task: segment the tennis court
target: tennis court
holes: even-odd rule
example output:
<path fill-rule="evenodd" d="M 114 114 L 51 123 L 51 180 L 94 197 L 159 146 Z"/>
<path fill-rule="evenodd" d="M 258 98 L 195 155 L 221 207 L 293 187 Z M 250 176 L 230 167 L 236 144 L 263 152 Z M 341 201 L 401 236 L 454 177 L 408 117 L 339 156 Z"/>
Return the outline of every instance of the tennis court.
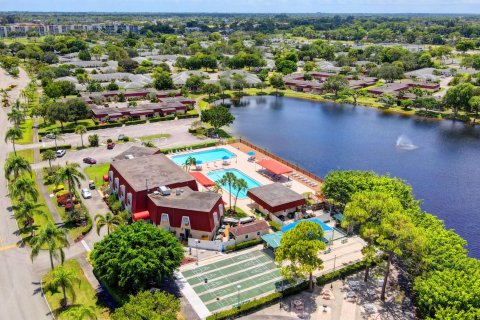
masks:
<path fill-rule="evenodd" d="M 280 271 L 276 265 L 271 251 L 267 250 L 257 250 L 230 256 L 215 262 L 189 270 L 181 272 L 183 276 L 193 289 L 210 312 L 214 313 L 222 309 L 229 308 L 236 306 L 238 302 L 243 303 L 265 294 L 272 292 L 282 287 Z"/>

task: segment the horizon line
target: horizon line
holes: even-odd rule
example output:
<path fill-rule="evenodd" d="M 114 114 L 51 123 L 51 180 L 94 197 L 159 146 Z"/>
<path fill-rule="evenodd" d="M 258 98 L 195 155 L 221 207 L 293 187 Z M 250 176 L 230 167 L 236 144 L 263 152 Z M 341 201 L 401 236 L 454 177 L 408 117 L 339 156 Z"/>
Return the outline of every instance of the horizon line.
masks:
<path fill-rule="evenodd" d="M 444 15 L 453 16 L 457 15 L 480 16 L 480 13 L 471 13 L 461 12 L 457 13 L 437 12 L 313 12 L 315 13 L 309 12 L 226 12 L 204 11 L 158 11 L 154 12 L 144 11 L 37 11 L 8 10 L 10 11 L 0 11 L 0 14 L 9 13 L 82 13 L 111 14 L 145 14 L 149 15 L 162 14 L 224 14 L 233 15 L 237 14 L 242 15 L 253 15 L 257 14 L 262 15 L 331 15 Z"/>

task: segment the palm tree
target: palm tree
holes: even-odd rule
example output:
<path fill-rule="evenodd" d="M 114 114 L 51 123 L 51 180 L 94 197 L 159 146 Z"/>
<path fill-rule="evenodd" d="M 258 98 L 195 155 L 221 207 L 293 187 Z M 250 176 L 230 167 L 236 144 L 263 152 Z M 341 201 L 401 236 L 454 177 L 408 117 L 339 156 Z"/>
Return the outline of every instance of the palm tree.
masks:
<path fill-rule="evenodd" d="M 194 165 L 196 165 L 196 159 L 193 157 L 189 156 L 185 161 L 184 166 L 186 171 L 189 171 L 191 166 Z"/>
<path fill-rule="evenodd" d="M 15 219 L 20 223 L 23 224 L 24 228 L 28 227 L 30 230 L 32 239 L 34 236 L 34 230 L 33 226 L 35 221 L 34 220 L 34 215 L 45 215 L 45 212 L 40 208 L 44 206 L 43 204 L 35 203 L 29 200 L 25 200 L 16 205 L 13 206 L 14 214 Z"/>
<path fill-rule="evenodd" d="M 1 103 L 4 108 L 8 108 L 10 105 L 10 98 L 8 94 L 8 91 L 4 89 L 0 89 L 0 93 L 2 101 L 1 102 Z"/>
<path fill-rule="evenodd" d="M 48 160 L 50 169 L 52 168 L 51 161 L 56 159 L 57 158 L 56 153 L 52 150 L 49 149 L 44 152 L 43 151 L 42 158 L 45 162 L 46 161 Z"/>
<path fill-rule="evenodd" d="M 53 174 L 55 175 L 54 180 L 57 186 L 65 181 L 69 182 L 68 183 L 69 189 L 69 193 L 72 211 L 74 207 L 73 201 L 74 189 L 75 185 L 80 188 L 80 179 L 84 180 L 85 178 L 84 174 L 77 169 L 81 166 L 77 163 L 73 163 L 69 164 L 67 161 L 65 167 L 61 167 Z"/>
<path fill-rule="evenodd" d="M 60 259 L 61 263 L 63 264 L 65 256 L 64 253 L 63 248 L 71 246 L 66 238 L 67 230 L 58 228 L 53 222 L 49 221 L 30 241 L 31 249 L 31 259 L 33 260 L 46 247 L 49 253 L 50 258 L 51 268 L 53 271 L 54 267 L 53 258 Z"/>
<path fill-rule="evenodd" d="M 94 218 L 96 225 L 97 234 L 100 234 L 100 230 L 105 226 L 107 227 L 107 234 L 108 236 L 111 230 L 112 232 L 115 228 L 124 223 L 124 221 L 122 217 L 118 215 L 115 215 L 110 212 L 109 212 L 104 215 L 98 214 L 94 217 Z"/>
<path fill-rule="evenodd" d="M 222 178 L 217 182 L 223 186 L 225 186 L 228 188 L 229 196 L 229 210 L 231 210 L 232 206 L 231 207 L 232 193 L 232 189 L 234 186 L 237 179 L 235 175 L 229 171 L 222 176 Z"/>
<path fill-rule="evenodd" d="M 84 147 L 83 135 L 86 133 L 87 133 L 87 128 L 83 125 L 77 125 L 75 129 L 75 133 L 80 135 L 81 136 L 82 148 Z"/>
<path fill-rule="evenodd" d="M 5 177 L 8 181 L 13 173 L 13 176 L 14 180 L 18 179 L 19 175 L 22 173 L 28 173 L 31 175 L 32 170 L 30 165 L 27 160 L 20 156 L 14 155 L 12 155 L 6 159 L 4 166 Z"/>
<path fill-rule="evenodd" d="M 5 142 L 11 141 L 13 145 L 14 154 L 16 155 L 15 142 L 17 140 L 18 140 L 22 139 L 23 135 L 21 129 L 18 127 L 12 127 L 7 130 L 5 137 Z"/>
<path fill-rule="evenodd" d="M 239 194 L 241 193 L 239 192 L 246 191 L 248 188 L 248 184 L 246 180 L 242 178 L 238 179 L 237 178 L 235 182 L 234 183 L 234 187 L 236 190 L 235 196 L 234 207 L 233 211 L 236 212 L 236 206 Z"/>
<path fill-rule="evenodd" d="M 212 191 L 215 193 L 223 194 L 223 190 L 222 186 L 217 183 L 216 182 L 212 188 Z"/>
<path fill-rule="evenodd" d="M 35 181 L 27 177 L 23 176 L 14 180 L 10 187 L 9 186 L 10 195 L 12 198 L 20 200 L 21 202 L 25 200 L 28 194 L 29 198 L 35 202 L 37 202 L 39 195 L 38 189 L 37 189 Z"/>
<path fill-rule="evenodd" d="M 63 266 L 59 266 L 52 270 L 49 278 L 45 284 L 45 289 L 53 293 L 57 292 L 58 288 L 61 287 L 63 296 L 63 300 L 61 303 L 62 308 L 65 308 L 67 305 L 67 290 L 71 297 L 74 302 L 76 297 L 74 287 L 74 283 L 80 284 L 80 280 L 72 270 L 67 269 Z"/>
<path fill-rule="evenodd" d="M 63 140 L 61 132 L 58 128 L 55 128 L 51 130 L 50 129 L 49 133 L 53 134 L 54 138 L 55 146 L 55 150 L 56 152 L 58 148 L 57 141 L 58 140 Z"/>
<path fill-rule="evenodd" d="M 19 127 L 22 122 L 24 122 L 25 118 L 25 114 L 22 112 L 17 108 L 13 108 L 7 115 L 8 119 L 15 127 Z"/>
<path fill-rule="evenodd" d="M 85 319 L 96 320 L 98 319 L 95 311 L 95 307 L 94 306 L 90 306 L 80 305 L 80 306 L 73 308 L 72 307 L 66 312 L 62 313 L 62 315 L 66 315 L 67 319 L 74 320 L 81 320 Z"/>

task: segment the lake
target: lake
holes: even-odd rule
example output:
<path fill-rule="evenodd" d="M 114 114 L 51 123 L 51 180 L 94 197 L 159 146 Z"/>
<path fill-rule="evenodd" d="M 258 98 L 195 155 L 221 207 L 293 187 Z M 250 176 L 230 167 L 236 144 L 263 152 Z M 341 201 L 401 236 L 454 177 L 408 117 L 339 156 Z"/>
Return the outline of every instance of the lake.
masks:
<path fill-rule="evenodd" d="M 468 248 L 472 256 L 480 259 L 480 129 L 457 122 L 428 120 L 391 113 L 365 107 L 303 100 L 284 97 L 262 96 L 260 97 L 245 97 L 240 100 L 239 106 L 230 108 L 237 121 L 231 126 L 234 134 L 250 141 L 320 176 L 325 176 L 330 170 L 343 169 L 373 170 L 378 173 L 399 177 L 406 180 L 413 187 L 416 198 L 423 200 L 422 208 L 444 220 L 448 228 L 452 228 L 468 241 Z"/>

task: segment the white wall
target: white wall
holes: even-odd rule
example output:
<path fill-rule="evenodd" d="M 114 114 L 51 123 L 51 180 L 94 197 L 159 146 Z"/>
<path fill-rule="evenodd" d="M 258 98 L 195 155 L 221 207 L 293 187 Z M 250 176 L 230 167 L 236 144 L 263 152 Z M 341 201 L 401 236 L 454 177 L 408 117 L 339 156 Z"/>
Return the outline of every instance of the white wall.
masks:
<path fill-rule="evenodd" d="M 225 242 L 218 240 L 213 241 L 205 240 L 200 240 L 196 239 L 192 238 L 188 238 L 188 246 L 192 248 L 197 248 L 197 244 L 196 241 L 198 240 L 198 248 L 201 249 L 207 250 L 220 251 L 220 252 L 224 251 L 227 246 L 233 245 L 235 244 L 235 240 L 230 240 Z"/>

